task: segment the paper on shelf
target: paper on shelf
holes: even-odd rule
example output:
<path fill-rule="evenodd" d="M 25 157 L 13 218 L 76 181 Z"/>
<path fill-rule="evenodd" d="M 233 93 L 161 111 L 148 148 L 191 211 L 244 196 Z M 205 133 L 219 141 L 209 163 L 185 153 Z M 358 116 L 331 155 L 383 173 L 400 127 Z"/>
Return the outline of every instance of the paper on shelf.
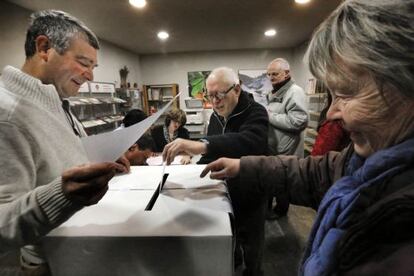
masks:
<path fill-rule="evenodd" d="M 156 113 L 142 121 L 129 127 L 112 132 L 108 132 L 96 135 L 84 137 L 81 138 L 84 147 L 88 157 L 89 161 L 94 162 L 115 161 L 148 130 L 151 125 L 160 117 L 180 94 L 177 94 L 172 101 L 167 104 L 160 110 Z"/>

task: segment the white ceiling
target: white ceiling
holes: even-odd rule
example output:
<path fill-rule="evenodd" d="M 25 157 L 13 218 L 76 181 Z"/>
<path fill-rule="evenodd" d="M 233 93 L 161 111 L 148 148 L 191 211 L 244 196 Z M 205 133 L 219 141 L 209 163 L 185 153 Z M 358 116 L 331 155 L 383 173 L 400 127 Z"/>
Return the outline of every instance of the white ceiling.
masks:
<path fill-rule="evenodd" d="M 313 30 L 334 9 L 338 6 L 341 0 L 313 0 L 305 5 L 298 5 L 292 0 L 147 0 L 147 6 L 142 10 L 131 7 L 126 0 L 7 0 L 29 10 L 58 9 L 68 12 L 84 21 L 99 37 L 120 47 L 141 55 L 161 53 L 247 49 L 284 48 L 295 47 L 309 39 Z M 170 37 L 165 41 L 161 41 L 155 36 L 160 29 L 169 31 Z M 264 37 L 263 32 L 269 28 L 275 28 L 278 32 L 276 36 L 272 38 Z"/>

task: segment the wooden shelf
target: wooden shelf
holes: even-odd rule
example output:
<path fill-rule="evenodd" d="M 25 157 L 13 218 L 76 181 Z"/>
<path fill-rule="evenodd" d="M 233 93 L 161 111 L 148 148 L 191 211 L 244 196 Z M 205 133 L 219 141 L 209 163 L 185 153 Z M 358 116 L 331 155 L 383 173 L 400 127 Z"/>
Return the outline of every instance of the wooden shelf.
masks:
<path fill-rule="evenodd" d="M 147 115 L 150 115 L 161 108 L 178 94 L 178 84 L 155 84 L 153 85 L 144 85 L 143 87 L 144 101 L 143 106 L 145 111 Z M 177 99 L 172 105 L 173 108 L 179 108 L 179 99 Z M 163 99 L 164 97 L 168 97 L 167 99 Z"/>

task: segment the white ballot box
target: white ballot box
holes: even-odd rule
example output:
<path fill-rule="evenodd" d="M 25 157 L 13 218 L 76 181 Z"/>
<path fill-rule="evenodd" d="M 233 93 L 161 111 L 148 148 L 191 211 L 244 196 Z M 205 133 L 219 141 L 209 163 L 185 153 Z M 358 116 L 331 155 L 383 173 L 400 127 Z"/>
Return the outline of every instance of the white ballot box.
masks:
<path fill-rule="evenodd" d="M 98 204 L 83 209 L 43 239 L 45 253 L 53 275 L 164 275 L 232 275 L 233 269 L 232 249 L 233 242 L 230 218 L 231 208 L 225 185 L 221 182 L 197 177 L 204 166 L 189 165 L 168 167 L 164 171 L 169 174 L 166 182 L 151 211 L 144 210 L 157 188 L 161 178 L 162 166 L 154 167 L 149 166 L 133 167 L 130 174 L 116 177 L 111 181 L 108 192 Z"/>

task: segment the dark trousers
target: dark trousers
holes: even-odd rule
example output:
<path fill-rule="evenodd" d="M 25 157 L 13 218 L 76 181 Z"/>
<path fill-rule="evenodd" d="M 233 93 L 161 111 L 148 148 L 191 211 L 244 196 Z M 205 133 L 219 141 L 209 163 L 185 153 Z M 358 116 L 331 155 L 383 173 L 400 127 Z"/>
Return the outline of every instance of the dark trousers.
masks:
<path fill-rule="evenodd" d="M 269 197 L 267 206 L 268 210 L 268 212 L 273 212 L 279 216 L 280 217 L 284 216 L 288 212 L 289 206 L 289 199 L 287 195 L 288 194 L 280 194 L 278 195 L 273 195 Z M 276 205 L 273 210 L 272 208 L 273 198 L 277 199 L 276 200 Z"/>
<path fill-rule="evenodd" d="M 242 189 L 237 185 L 238 183 L 233 180 L 228 186 L 233 207 L 235 222 L 236 245 L 235 254 L 235 263 L 237 264 L 242 259 L 245 265 L 245 270 L 242 275 L 257 276 L 263 275 L 262 264 L 264 245 L 264 229 L 266 205 L 266 195 L 254 195 Z"/>

